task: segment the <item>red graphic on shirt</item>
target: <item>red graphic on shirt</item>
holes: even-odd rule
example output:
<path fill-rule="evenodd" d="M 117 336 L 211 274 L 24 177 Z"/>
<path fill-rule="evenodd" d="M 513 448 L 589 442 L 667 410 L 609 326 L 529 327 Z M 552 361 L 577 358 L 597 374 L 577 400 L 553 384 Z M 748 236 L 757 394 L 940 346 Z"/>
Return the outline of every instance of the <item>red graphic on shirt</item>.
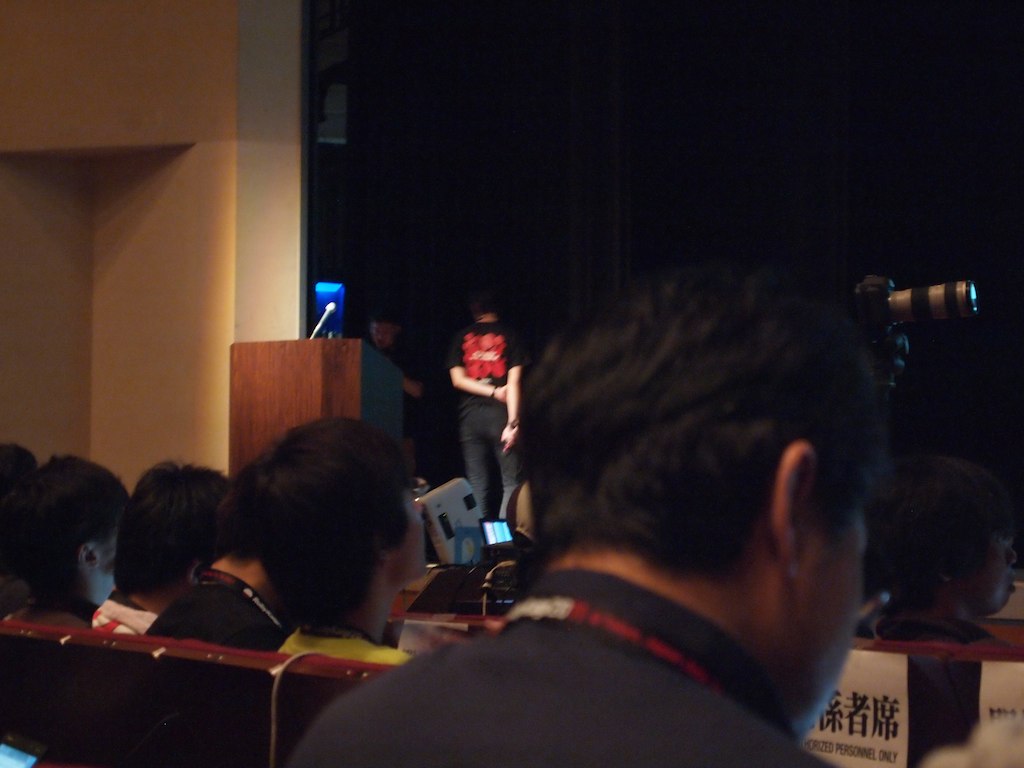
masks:
<path fill-rule="evenodd" d="M 462 345 L 464 366 L 469 377 L 476 379 L 501 379 L 507 375 L 507 362 L 505 358 L 506 340 L 503 334 L 493 333 L 478 334 L 474 333 L 468 333 L 464 336 Z"/>

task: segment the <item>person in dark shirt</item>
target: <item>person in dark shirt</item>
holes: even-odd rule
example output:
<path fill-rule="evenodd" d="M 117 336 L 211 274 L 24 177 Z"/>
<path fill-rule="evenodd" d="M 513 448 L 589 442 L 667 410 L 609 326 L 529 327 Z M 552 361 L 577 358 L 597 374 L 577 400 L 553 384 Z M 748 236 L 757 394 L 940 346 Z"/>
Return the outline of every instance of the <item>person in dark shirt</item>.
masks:
<path fill-rule="evenodd" d="M 387 621 L 400 590 L 425 573 L 422 508 L 413 501 L 409 477 L 398 444 L 378 428 L 361 421 L 333 417 L 291 429 L 266 466 L 258 497 L 253 497 L 251 506 L 265 510 L 263 517 L 275 520 L 275 532 L 264 551 L 264 564 L 287 611 L 299 627 L 280 648 L 287 653 L 317 652 L 344 658 L 388 664 L 404 663 L 409 657 L 386 643 Z"/>
<path fill-rule="evenodd" d="M 405 660 L 405 655 L 385 646 L 385 629 L 391 606 L 401 588 L 424 572 L 424 540 L 420 510 L 413 504 L 410 482 L 398 444 L 375 426 L 348 418 L 328 418 L 296 426 L 237 475 L 220 509 L 219 558 L 200 575 L 200 583 L 158 616 L 147 634 L 196 639 L 257 650 L 311 651 L 394 664 Z"/>
<path fill-rule="evenodd" d="M 469 306 L 474 323 L 456 333 L 446 359 L 452 385 L 459 393 L 459 436 L 467 478 L 473 489 L 475 498 L 484 516 L 504 517 L 509 498 L 522 479 L 522 463 L 518 446 L 520 389 L 523 369 L 527 361 L 525 350 L 514 330 L 500 319 L 495 295 L 490 290 L 480 290 L 471 295 Z M 501 475 L 502 491 L 501 505 L 496 514 L 489 509 L 491 462 L 497 463 Z"/>
<path fill-rule="evenodd" d="M 290 767 L 449 766 L 497 768 L 529 766 L 823 766 L 797 742 L 827 704 L 850 646 L 862 598 L 863 502 L 888 464 L 886 433 L 868 360 L 853 325 L 837 313 L 720 269 L 707 268 L 652 279 L 587 322 L 570 328 L 550 345 L 524 386 L 520 428 L 542 573 L 498 635 L 436 650 L 341 697 L 314 724 L 292 756 Z"/>
<path fill-rule="evenodd" d="M 162 611 L 194 586 L 198 575 L 213 559 L 216 536 L 216 511 L 228 488 L 228 480 L 222 473 L 207 467 L 161 462 L 143 473 L 136 485 L 120 522 L 114 569 L 116 589 L 94 614 L 92 624 L 95 629 L 122 634 L 143 634 Z"/>
<path fill-rule="evenodd" d="M 402 448 L 409 473 L 415 476 L 417 467 L 415 439 L 420 427 L 420 409 L 424 395 L 424 385 L 420 378 L 413 374 L 412 367 L 401 343 L 402 327 L 398 314 L 387 309 L 379 309 L 371 313 L 368 325 L 367 339 L 375 348 L 398 368 L 402 375 L 403 405 L 403 435 Z"/>
<path fill-rule="evenodd" d="M 274 521 L 265 519 L 251 510 L 247 500 L 251 487 L 257 480 L 260 463 L 267 460 L 265 454 L 238 472 L 218 510 L 216 557 L 212 564 L 195 574 L 197 584 L 162 610 L 145 634 L 182 639 L 195 639 L 226 646 L 253 650 L 276 651 L 293 629 L 263 561 L 263 555 L 272 534 Z"/>
<path fill-rule="evenodd" d="M 1016 554 L 1013 547 L 1015 516 L 1007 489 L 991 472 L 974 463 L 950 456 L 917 455 L 898 459 L 894 479 L 876 496 L 868 508 L 870 537 L 865 579 L 875 588 L 889 590 L 892 599 L 874 628 L 878 637 L 891 640 L 1002 644 L 976 621 L 1001 610 L 1014 588 Z"/>

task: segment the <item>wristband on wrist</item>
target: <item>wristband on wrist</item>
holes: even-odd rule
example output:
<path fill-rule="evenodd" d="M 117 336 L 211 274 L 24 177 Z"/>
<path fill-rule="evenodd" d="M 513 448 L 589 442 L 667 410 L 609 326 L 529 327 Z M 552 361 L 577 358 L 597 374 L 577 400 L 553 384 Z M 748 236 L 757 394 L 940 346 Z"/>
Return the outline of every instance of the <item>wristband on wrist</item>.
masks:
<path fill-rule="evenodd" d="M 508 422 L 507 426 L 512 429 L 518 429 L 519 425 L 519 421 L 520 420 L 516 419 L 509 422 Z"/>

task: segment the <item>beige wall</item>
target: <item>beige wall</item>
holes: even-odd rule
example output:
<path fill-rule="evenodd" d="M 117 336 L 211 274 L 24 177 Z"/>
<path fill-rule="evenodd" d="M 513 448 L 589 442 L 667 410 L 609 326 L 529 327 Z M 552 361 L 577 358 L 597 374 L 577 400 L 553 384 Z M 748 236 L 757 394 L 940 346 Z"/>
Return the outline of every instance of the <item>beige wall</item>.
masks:
<path fill-rule="evenodd" d="M 234 138 L 238 40 L 237 0 L 3 0 L 0 11 L 0 151 L 151 146 Z"/>
<path fill-rule="evenodd" d="M 294 337 L 299 322 L 301 201 L 300 118 L 298 111 L 301 4 L 250 0 L 9 0 L 0 6 L 0 251 L 0 440 L 22 442 L 44 459 L 52 453 L 77 452 L 112 467 L 130 487 L 144 468 L 165 457 L 227 468 L 229 348 L 236 335 L 235 295 L 240 274 L 251 306 L 284 307 L 276 329 L 267 325 L 268 338 Z M 244 150 L 239 143 L 239 28 L 246 29 L 246 61 L 261 63 L 255 75 L 243 79 L 250 112 Z M 247 191 L 262 188 L 269 198 L 268 174 L 274 188 L 272 213 Z M 247 237 L 260 244 L 261 253 L 238 242 L 244 217 Z M 278 68 L 294 76 L 276 77 L 261 90 L 261 78 Z"/>
<path fill-rule="evenodd" d="M 301 124 L 301 62 L 302 34 L 301 3 L 276 0 L 239 0 L 238 219 L 238 269 L 236 281 L 236 341 L 282 340 L 298 338 L 304 310 L 305 263 L 302 223 Z"/>
<path fill-rule="evenodd" d="M 75 162 L 52 158 L 0 157 L 0 368 L 0 441 L 20 442 L 41 456 L 69 452 L 87 455 L 89 449 L 90 357 L 91 336 L 91 217 L 86 174 Z"/>
<path fill-rule="evenodd" d="M 168 458 L 226 467 L 228 373 L 228 350 L 232 339 L 234 258 L 234 144 L 205 142 L 188 148 L 155 150 L 95 161 L 92 356 L 91 457 L 106 465 L 124 467 L 126 480 L 157 461 Z"/>

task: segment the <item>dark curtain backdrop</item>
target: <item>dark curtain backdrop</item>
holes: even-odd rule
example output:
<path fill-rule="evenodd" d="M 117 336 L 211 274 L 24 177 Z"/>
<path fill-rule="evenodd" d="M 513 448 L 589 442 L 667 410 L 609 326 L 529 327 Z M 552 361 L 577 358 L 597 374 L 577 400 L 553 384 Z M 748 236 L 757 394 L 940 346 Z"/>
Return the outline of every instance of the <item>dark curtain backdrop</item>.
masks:
<path fill-rule="evenodd" d="M 906 371 L 892 396 L 893 441 L 898 451 L 939 450 L 985 463 L 1012 487 L 1019 507 L 1024 501 L 1024 469 L 1020 445 L 1021 407 L 1024 270 L 1022 263 L 1024 184 L 1020 137 L 1024 135 L 1024 6 L 1014 3 L 986 2 L 929 3 L 924 2 L 852 4 L 850 132 L 849 185 L 849 262 L 851 279 L 868 272 L 891 275 L 902 288 L 970 277 L 978 283 L 981 313 L 972 320 L 907 325 L 911 348 Z"/>
<path fill-rule="evenodd" d="M 556 329 L 641 273 L 711 257 L 776 267 L 792 281 L 793 289 L 852 307 L 852 287 L 867 273 L 890 275 L 900 288 L 971 277 L 980 287 L 982 314 L 976 319 L 907 326 L 912 353 L 890 403 L 896 450 L 943 450 L 991 465 L 1021 498 L 1017 395 L 1022 368 L 1017 348 L 1024 321 L 1020 259 L 1022 175 L 1017 138 L 1024 134 L 1024 101 L 1021 97 L 1024 7 L 1000 2 L 739 2 L 669 3 L 650 0 L 550 0 L 543 2 L 352 0 L 349 24 L 349 143 L 314 146 L 311 154 L 310 279 L 341 279 L 347 284 L 346 335 L 360 335 L 368 310 L 387 305 L 403 313 L 406 351 L 428 388 L 419 443 L 420 469 L 435 484 L 462 472 L 455 431 L 455 400 L 443 362 L 451 334 L 468 320 L 464 295 L 476 285 L 495 285 L 505 300 L 505 316 L 520 328 L 536 355 Z"/>

